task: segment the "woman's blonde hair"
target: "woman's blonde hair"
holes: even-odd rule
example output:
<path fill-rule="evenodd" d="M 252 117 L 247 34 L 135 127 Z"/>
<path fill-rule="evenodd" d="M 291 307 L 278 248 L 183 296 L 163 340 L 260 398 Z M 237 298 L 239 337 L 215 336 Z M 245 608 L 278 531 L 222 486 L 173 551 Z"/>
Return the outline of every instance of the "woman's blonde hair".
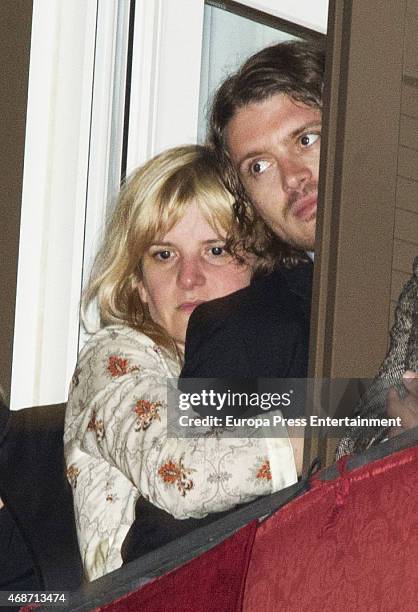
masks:
<path fill-rule="evenodd" d="M 151 319 L 147 305 L 141 302 L 137 288 L 138 282 L 141 277 L 141 261 L 146 251 L 155 240 L 161 238 L 180 220 L 191 201 L 196 202 L 205 218 L 218 233 L 230 234 L 234 221 L 232 209 L 233 198 L 223 185 L 214 154 L 206 147 L 194 145 L 173 148 L 158 155 L 133 172 L 122 189 L 113 212 L 107 226 L 103 242 L 94 263 L 89 283 L 82 297 L 82 321 L 89 331 L 87 311 L 93 301 L 97 301 L 101 326 L 113 324 L 124 324 L 140 330 L 172 354 L 177 354 L 174 342 L 163 329 Z"/>

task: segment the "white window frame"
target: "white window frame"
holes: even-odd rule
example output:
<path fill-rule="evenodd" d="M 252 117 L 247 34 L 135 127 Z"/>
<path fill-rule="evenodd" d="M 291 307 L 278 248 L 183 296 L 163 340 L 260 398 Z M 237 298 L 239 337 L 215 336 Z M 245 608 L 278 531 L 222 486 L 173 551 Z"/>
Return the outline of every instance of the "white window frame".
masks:
<path fill-rule="evenodd" d="M 137 0 L 136 5 L 134 49 L 133 57 L 127 168 L 128 173 L 152 156 L 171 146 L 196 142 L 198 130 L 199 90 L 205 0 Z M 240 4 L 269 13 L 275 16 L 322 33 L 326 33 L 328 6 L 328 0 L 259 0 L 242 0 Z"/>
<path fill-rule="evenodd" d="M 177 0 L 170 2 L 163 0 L 137 0 L 136 7 L 134 45 L 132 63 L 131 95 L 128 144 L 127 173 L 154 155 L 165 149 L 176 145 L 196 142 L 198 119 L 198 109 L 204 4 L 203 0 Z"/>
<path fill-rule="evenodd" d="M 118 95 L 124 68 L 120 56 L 120 29 L 127 26 L 128 0 L 33 0 L 33 10 L 20 238 L 11 393 L 11 409 L 64 401 L 78 352 L 79 320 L 79 304 L 82 282 L 84 243 L 93 251 L 97 242 L 98 229 L 103 223 L 106 201 L 119 184 L 119 177 L 115 178 L 119 153 L 115 156 L 112 151 L 121 151 L 121 120 L 124 102 Z M 86 204 L 89 230 L 85 236 Z"/>
<path fill-rule="evenodd" d="M 328 8 L 328 0 L 239 0 L 239 3 L 264 12 L 296 24 L 316 31 L 325 34 L 327 30 Z"/>

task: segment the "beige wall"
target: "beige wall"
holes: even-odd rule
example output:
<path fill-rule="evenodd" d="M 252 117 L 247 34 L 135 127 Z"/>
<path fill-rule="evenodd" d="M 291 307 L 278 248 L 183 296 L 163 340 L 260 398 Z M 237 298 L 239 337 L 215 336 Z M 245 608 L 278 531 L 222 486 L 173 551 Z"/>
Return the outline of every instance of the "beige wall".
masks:
<path fill-rule="evenodd" d="M 409 3 L 408 13 L 406 0 L 370 0 L 364 1 L 330 0 L 330 12 L 320 180 L 321 207 L 318 212 L 318 256 L 315 261 L 315 270 L 310 352 L 310 374 L 320 378 L 368 378 L 374 376 L 387 350 L 391 303 L 410 274 L 411 261 L 416 250 L 417 234 L 414 223 L 417 217 L 416 196 L 418 157 L 417 141 L 412 136 L 411 124 L 416 117 L 415 98 L 411 99 L 411 82 L 405 83 L 405 65 L 416 68 L 418 59 L 416 29 L 417 21 L 410 24 L 418 0 Z M 314 438 L 305 444 L 305 467 L 317 454 L 327 463 L 333 463 L 335 441 Z M 335 398 L 321 398 L 321 402 L 329 400 L 335 410 Z M 405 27 L 407 23 L 407 42 L 405 46 Z M 352 397 L 352 408 L 357 400 Z"/>
<path fill-rule="evenodd" d="M 0 0 L 0 53 L 2 68 L 2 81 L 0 89 L 1 146 L 0 151 L 0 171 L 1 181 L 0 204 L 1 233 L 0 244 L 0 290 L 1 294 L 0 331 L 0 383 L 8 395 L 10 387 L 16 288 L 16 281 L 21 201 L 26 110 L 29 63 L 32 8 L 32 0 Z"/>
<path fill-rule="evenodd" d="M 352 2 L 345 0 L 332 0 L 329 26 L 327 67 L 320 177 L 321 208 L 318 220 L 318 255 L 315 264 L 310 370 L 313 376 L 338 378 L 373 377 L 386 352 L 390 312 L 393 247 L 395 231 L 395 207 L 398 164 L 405 11 L 405 0 L 369 0 L 365 2 Z"/>
<path fill-rule="evenodd" d="M 403 65 L 403 74 L 399 139 L 397 188 L 396 199 L 392 268 L 391 291 L 391 310 L 389 322 L 389 328 L 393 321 L 394 308 L 400 292 L 405 282 L 410 277 L 413 259 L 418 255 L 418 35 L 418 0 L 409 0 L 405 17 L 405 35 Z"/>

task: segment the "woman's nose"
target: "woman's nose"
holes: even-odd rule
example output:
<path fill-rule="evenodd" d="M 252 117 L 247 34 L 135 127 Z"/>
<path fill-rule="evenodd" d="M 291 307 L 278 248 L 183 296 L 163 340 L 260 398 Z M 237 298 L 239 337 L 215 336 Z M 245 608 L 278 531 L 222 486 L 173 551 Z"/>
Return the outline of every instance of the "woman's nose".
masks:
<path fill-rule="evenodd" d="M 201 263 L 198 259 L 194 258 L 192 259 L 183 260 L 180 264 L 178 271 L 177 282 L 180 287 L 184 289 L 190 289 L 196 286 L 202 286 L 206 281 L 206 279 L 202 267 Z"/>

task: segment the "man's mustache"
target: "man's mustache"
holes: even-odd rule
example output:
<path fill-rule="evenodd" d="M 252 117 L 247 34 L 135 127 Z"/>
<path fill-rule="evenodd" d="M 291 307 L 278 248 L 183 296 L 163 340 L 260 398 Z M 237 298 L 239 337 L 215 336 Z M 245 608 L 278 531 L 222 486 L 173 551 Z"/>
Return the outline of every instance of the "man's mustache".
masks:
<path fill-rule="evenodd" d="M 290 192 L 286 205 L 286 211 L 289 212 L 292 208 L 296 202 L 305 197 L 317 193 L 318 185 L 313 183 L 307 183 L 304 187 L 300 189 L 296 189 Z"/>

